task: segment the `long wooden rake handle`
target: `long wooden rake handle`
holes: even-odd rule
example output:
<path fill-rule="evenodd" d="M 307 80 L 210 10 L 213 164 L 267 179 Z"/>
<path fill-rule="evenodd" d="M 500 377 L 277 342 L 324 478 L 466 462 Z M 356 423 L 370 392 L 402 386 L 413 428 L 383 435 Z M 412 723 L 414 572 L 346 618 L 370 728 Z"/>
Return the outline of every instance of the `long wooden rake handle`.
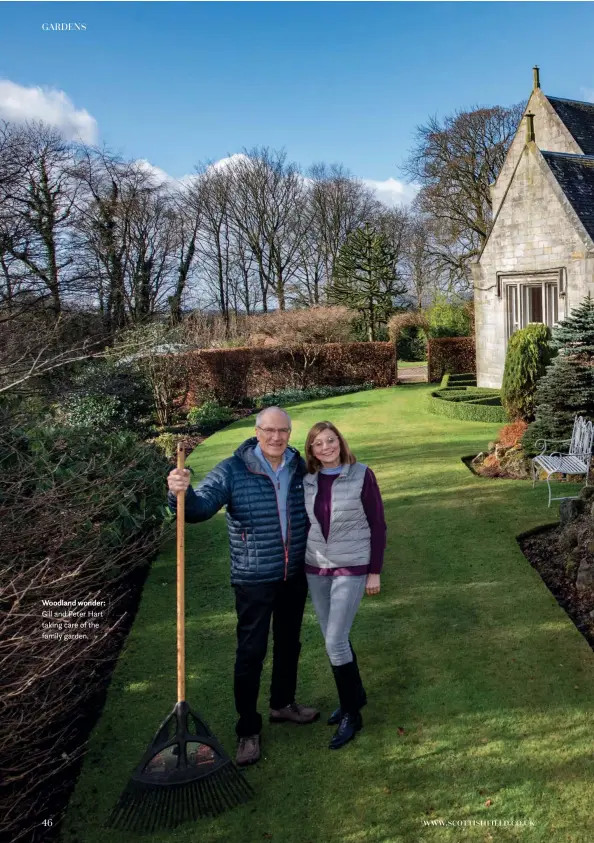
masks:
<path fill-rule="evenodd" d="M 176 525 L 177 531 L 177 697 L 179 703 L 185 700 L 185 581 L 185 493 L 177 492 L 177 521 Z M 182 471 L 185 466 L 185 448 L 180 440 L 177 446 L 177 468 Z"/>

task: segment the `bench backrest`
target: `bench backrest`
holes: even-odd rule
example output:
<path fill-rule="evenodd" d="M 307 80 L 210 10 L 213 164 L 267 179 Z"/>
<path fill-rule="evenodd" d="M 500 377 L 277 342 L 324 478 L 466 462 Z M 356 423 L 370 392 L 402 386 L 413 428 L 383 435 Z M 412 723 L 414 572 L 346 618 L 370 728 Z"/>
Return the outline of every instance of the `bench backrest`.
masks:
<path fill-rule="evenodd" d="M 592 422 L 587 420 L 581 416 L 576 416 L 573 429 L 569 453 L 571 455 L 591 455 L 592 451 L 594 435 L 594 428 Z"/>

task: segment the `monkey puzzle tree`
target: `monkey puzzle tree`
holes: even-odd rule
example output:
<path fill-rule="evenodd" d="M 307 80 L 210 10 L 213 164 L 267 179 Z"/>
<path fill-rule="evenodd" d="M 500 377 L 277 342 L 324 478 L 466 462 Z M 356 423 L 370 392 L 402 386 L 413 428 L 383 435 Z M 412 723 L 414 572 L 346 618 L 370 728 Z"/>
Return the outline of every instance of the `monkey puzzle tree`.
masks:
<path fill-rule="evenodd" d="M 395 308 L 394 301 L 396 297 L 406 292 L 406 286 L 400 282 L 397 270 L 397 259 L 386 237 L 366 223 L 364 228 L 358 228 L 348 235 L 338 254 L 333 270 L 332 282 L 328 290 L 329 302 L 346 306 L 359 313 L 365 327 L 365 332 L 370 342 L 377 339 L 379 327 L 387 322 Z"/>

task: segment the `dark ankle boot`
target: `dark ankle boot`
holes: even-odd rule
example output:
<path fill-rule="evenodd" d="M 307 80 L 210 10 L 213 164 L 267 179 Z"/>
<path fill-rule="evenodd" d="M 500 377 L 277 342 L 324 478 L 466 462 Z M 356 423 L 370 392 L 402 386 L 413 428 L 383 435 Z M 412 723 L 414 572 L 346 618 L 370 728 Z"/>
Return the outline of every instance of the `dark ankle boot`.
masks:
<path fill-rule="evenodd" d="M 354 714 L 344 714 L 334 735 L 329 744 L 329 749 L 339 749 L 354 738 L 356 734 L 363 726 L 361 715 L 360 713 Z"/>
<path fill-rule="evenodd" d="M 330 749 L 339 749 L 355 737 L 357 731 L 361 729 L 363 724 L 360 712 L 360 678 L 356 663 L 352 661 L 339 666 L 331 665 L 337 687 L 340 702 L 341 718 L 337 729 L 329 745 Z"/>
<path fill-rule="evenodd" d="M 327 721 L 327 725 L 334 725 L 339 724 L 342 718 L 342 711 L 340 706 L 335 709 Z M 360 677 L 358 673 L 359 695 L 359 708 L 362 708 L 367 702 L 367 696 Z M 353 658 L 353 661 L 358 670 L 357 657 L 351 642 L 349 639 L 349 643 Z"/>

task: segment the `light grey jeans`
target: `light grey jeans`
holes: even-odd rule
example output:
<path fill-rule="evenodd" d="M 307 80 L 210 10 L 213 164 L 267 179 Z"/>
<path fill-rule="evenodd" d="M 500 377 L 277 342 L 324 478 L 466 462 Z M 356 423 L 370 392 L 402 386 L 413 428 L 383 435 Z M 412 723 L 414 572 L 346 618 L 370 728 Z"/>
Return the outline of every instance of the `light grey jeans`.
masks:
<path fill-rule="evenodd" d="M 353 576 L 349 575 L 331 576 L 307 574 L 309 589 L 314 607 L 323 635 L 328 656 L 332 665 L 338 666 L 352 661 L 352 654 L 349 642 L 349 635 L 352 624 L 365 590 L 367 576 Z"/>

